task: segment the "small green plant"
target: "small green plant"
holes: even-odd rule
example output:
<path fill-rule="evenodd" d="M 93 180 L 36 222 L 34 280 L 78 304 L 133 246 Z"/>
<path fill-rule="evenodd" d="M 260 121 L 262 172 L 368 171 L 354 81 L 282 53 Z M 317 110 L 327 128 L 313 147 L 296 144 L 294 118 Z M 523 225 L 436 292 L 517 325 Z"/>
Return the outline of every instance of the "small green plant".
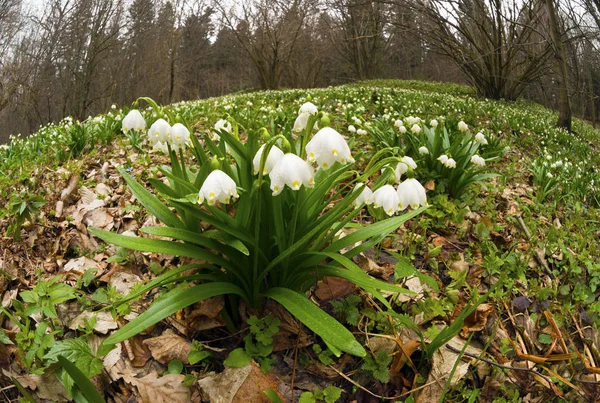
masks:
<path fill-rule="evenodd" d="M 384 351 L 380 351 L 375 355 L 368 355 L 366 356 L 362 365 L 361 370 L 368 373 L 370 375 L 376 380 L 384 384 L 389 382 L 390 378 L 389 367 L 393 359 L 393 356 L 391 356 Z"/>
<path fill-rule="evenodd" d="M 204 348 L 204 347 L 199 341 L 195 340 L 192 343 L 190 351 L 188 354 L 188 360 L 191 365 L 199 365 L 197 364 L 203 365 L 206 360 L 212 357 L 212 353 Z"/>
<path fill-rule="evenodd" d="M 330 385 L 323 389 L 318 388 L 318 387 L 313 390 L 313 392 L 303 392 L 300 397 L 299 403 L 333 403 L 337 401 L 341 397 L 342 389 L 335 386 Z"/>
<path fill-rule="evenodd" d="M 353 294 L 348 296 L 340 301 L 331 300 L 331 302 L 334 312 L 340 315 L 347 324 L 354 326 L 358 326 L 360 318 L 360 314 L 359 307 L 362 302 L 362 298 L 359 295 Z"/>
<path fill-rule="evenodd" d="M 533 180 L 536 187 L 535 193 L 537 202 L 540 203 L 544 202 L 550 195 L 556 194 L 558 187 L 558 179 L 552 171 L 546 159 L 537 159 L 531 167 L 531 172 L 533 176 Z"/>
<path fill-rule="evenodd" d="M 273 336 L 279 331 L 280 320 L 269 315 L 262 319 L 252 316 L 248 319 L 249 328 L 249 332 L 244 338 L 245 347 L 236 349 L 232 351 L 224 362 L 225 365 L 236 367 L 242 367 L 248 365 L 252 359 L 256 360 L 264 373 L 268 372 L 273 362 L 268 356 L 273 352 Z"/>
<path fill-rule="evenodd" d="M 39 211 L 41 207 L 45 205 L 46 203 L 42 196 L 36 195 L 23 195 L 25 196 L 15 195 L 10 199 L 8 208 L 11 219 L 7 232 L 7 236 L 11 236 L 17 240 L 21 240 L 21 230 L 22 226 L 26 220 L 32 221 Z"/>

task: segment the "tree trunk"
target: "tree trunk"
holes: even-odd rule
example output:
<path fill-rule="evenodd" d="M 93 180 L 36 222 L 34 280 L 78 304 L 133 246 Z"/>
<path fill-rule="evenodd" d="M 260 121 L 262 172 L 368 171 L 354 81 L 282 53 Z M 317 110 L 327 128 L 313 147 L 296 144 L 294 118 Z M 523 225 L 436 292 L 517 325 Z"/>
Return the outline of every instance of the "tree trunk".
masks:
<path fill-rule="evenodd" d="M 557 125 L 571 132 L 572 115 L 569 94 L 569 89 L 568 72 L 565 48 L 562 40 L 556 12 L 554 5 L 554 0 L 545 0 L 546 6 L 548 11 L 551 37 L 554 44 L 554 56 L 559 70 L 559 74 L 557 78 L 559 87 L 559 117 Z"/>

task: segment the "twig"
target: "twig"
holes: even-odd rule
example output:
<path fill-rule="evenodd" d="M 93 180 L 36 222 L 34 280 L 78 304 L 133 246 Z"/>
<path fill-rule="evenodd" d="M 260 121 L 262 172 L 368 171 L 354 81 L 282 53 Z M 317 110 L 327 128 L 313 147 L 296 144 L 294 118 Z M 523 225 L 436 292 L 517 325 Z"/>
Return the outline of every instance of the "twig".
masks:
<path fill-rule="evenodd" d="M 298 350 L 299 352 L 298 346 L 300 337 L 298 336 L 297 340 L 296 341 L 294 359 L 292 375 L 291 384 L 291 397 L 292 403 L 294 400 L 294 387 L 295 375 L 297 366 Z"/>

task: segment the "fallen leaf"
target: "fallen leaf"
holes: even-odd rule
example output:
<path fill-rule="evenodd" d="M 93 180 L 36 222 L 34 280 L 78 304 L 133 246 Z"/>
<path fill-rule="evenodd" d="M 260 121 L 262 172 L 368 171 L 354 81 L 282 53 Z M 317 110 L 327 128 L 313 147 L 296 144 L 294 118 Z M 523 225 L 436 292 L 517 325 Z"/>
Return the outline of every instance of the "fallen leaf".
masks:
<path fill-rule="evenodd" d="M 185 376 L 181 374 L 171 374 L 165 375 L 159 378 L 157 372 L 152 372 L 142 378 L 133 378 L 130 380 L 132 385 L 136 386 L 142 402 L 163 403 L 189 403 L 190 399 L 190 388 L 182 385 Z"/>
<path fill-rule="evenodd" d="M 70 178 L 66 188 L 64 188 L 61 192 L 60 199 L 61 201 L 65 201 L 74 191 L 77 187 L 79 179 L 79 175 L 72 175 Z"/>
<path fill-rule="evenodd" d="M 43 376 L 32 374 L 19 375 L 17 374 L 3 369 L 2 373 L 9 378 L 13 377 L 24 387 L 34 391 L 36 396 L 40 399 L 45 399 L 56 402 L 65 402 L 70 401 L 66 390 L 53 371 L 47 371 Z"/>
<path fill-rule="evenodd" d="M 153 358 L 163 364 L 168 365 L 169 362 L 173 360 L 179 360 L 185 364 L 189 364 L 188 355 L 191 349 L 191 344 L 182 337 L 177 335 L 169 329 L 160 336 L 146 339 L 142 342 L 150 351 Z"/>
<path fill-rule="evenodd" d="M 69 325 L 69 329 L 74 330 L 85 326 L 85 321 L 89 321 L 94 315 L 96 318 L 96 324 L 93 329 L 97 332 L 103 334 L 107 334 L 111 330 L 117 329 L 118 325 L 109 312 L 104 311 L 96 312 L 84 311 L 75 318 Z"/>
<path fill-rule="evenodd" d="M 83 275 L 88 269 L 93 268 L 99 268 L 99 264 L 95 261 L 84 256 L 78 258 L 69 260 L 63 267 L 61 271 L 70 272 L 74 272 L 78 274 Z"/>
<path fill-rule="evenodd" d="M 117 292 L 122 294 L 127 295 L 136 284 L 141 282 L 142 280 L 140 277 L 134 274 L 122 271 L 120 271 L 110 276 L 110 284 L 115 288 Z"/>
<path fill-rule="evenodd" d="M 494 311 L 494 306 L 490 304 L 482 304 L 477 307 L 475 311 L 470 314 L 465 320 L 462 329 L 460 333 L 463 338 L 467 338 L 470 333 L 483 330 L 486 326 L 489 315 Z"/>
<path fill-rule="evenodd" d="M 102 207 L 103 208 L 97 208 L 93 210 L 86 212 L 82 218 L 82 222 L 84 225 L 103 229 L 108 231 L 114 227 L 113 216 L 109 213 L 107 209 Z"/>
<path fill-rule="evenodd" d="M 239 389 L 232 400 L 232 403 L 245 403 L 249 402 L 264 403 L 271 403 L 270 399 L 264 394 L 264 391 L 269 389 L 275 391 L 281 399 L 282 397 L 277 391 L 277 385 L 279 381 L 273 373 L 263 374 L 260 368 L 256 363 L 252 362 L 250 365 L 252 369 Z"/>
<path fill-rule="evenodd" d="M 210 372 L 202 379 L 198 380 L 198 385 L 200 388 L 203 396 L 203 400 L 209 401 L 212 403 L 231 403 L 238 391 L 252 371 L 252 366 L 248 365 L 240 368 L 226 367 L 222 373 L 218 374 L 214 372 Z M 247 399 L 248 403 L 253 400 Z"/>
<path fill-rule="evenodd" d="M 355 285 L 349 281 L 341 278 L 333 277 L 324 277 L 321 282 L 319 282 L 315 288 L 314 294 L 319 300 L 324 301 L 343 298 L 354 291 Z"/>

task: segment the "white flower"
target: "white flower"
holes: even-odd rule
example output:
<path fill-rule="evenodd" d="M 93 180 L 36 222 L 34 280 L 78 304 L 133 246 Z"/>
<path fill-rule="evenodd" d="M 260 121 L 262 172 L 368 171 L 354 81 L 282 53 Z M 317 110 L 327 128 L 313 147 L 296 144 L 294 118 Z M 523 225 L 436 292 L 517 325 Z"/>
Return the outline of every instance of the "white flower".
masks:
<path fill-rule="evenodd" d="M 287 185 L 294 190 L 298 190 L 302 184 L 303 185 L 310 188 L 314 186 L 314 176 L 313 169 L 310 164 L 294 154 L 290 153 L 287 153 L 278 161 L 269 174 L 271 181 L 271 189 L 273 192 L 273 196 L 275 196 L 282 192 L 285 185 Z"/>
<path fill-rule="evenodd" d="M 386 213 L 391 217 L 398 209 L 399 200 L 397 191 L 390 185 L 385 185 L 377 190 L 372 195 L 371 199 L 375 208 L 382 207 Z"/>
<path fill-rule="evenodd" d="M 547 172 L 546 177 L 551 179 L 552 177 L 553 179 L 553 174 L 549 172 Z"/>
<path fill-rule="evenodd" d="M 366 185 L 363 185 L 362 188 L 363 188 L 360 195 L 354 200 L 354 206 L 357 207 L 361 206 L 362 204 L 366 204 L 368 205 L 372 203 L 372 197 L 373 193 L 370 188 Z M 359 188 L 362 184 L 357 184 L 355 187 L 355 192 Z"/>
<path fill-rule="evenodd" d="M 355 126 L 351 125 L 348 126 L 348 131 L 354 133 L 356 133 L 357 129 L 356 130 Z"/>
<path fill-rule="evenodd" d="M 458 130 L 462 132 L 466 132 L 468 129 L 468 125 L 463 121 L 459 121 L 458 126 Z"/>
<path fill-rule="evenodd" d="M 399 128 L 404 125 L 403 124 L 402 120 L 399 119 L 394 122 L 394 126 L 397 128 Z"/>
<path fill-rule="evenodd" d="M 198 202 L 203 203 L 205 199 L 209 205 L 214 205 L 217 200 L 223 204 L 227 204 L 231 201 L 231 197 L 235 199 L 239 197 L 237 190 L 235 181 L 224 172 L 220 170 L 213 170 L 208 176 L 202 185 L 198 195 Z"/>
<path fill-rule="evenodd" d="M 410 116 L 405 118 L 405 121 L 408 126 L 414 126 L 412 125 L 417 124 L 422 120 L 418 117 L 416 117 Z"/>
<path fill-rule="evenodd" d="M 435 128 L 438 126 L 438 121 L 436 119 L 432 119 L 430 122 L 430 127 Z"/>
<path fill-rule="evenodd" d="M 448 159 L 444 165 L 449 168 L 454 168 L 456 167 L 456 163 L 454 159 L 452 158 L 448 158 Z"/>
<path fill-rule="evenodd" d="M 273 145 L 270 150 L 264 165 L 263 174 L 269 174 L 277 163 L 284 155 L 283 151 L 280 150 L 277 146 Z M 254 157 L 253 162 L 254 174 L 257 174 L 259 172 L 260 164 L 263 152 L 265 145 L 262 145 L 259 149 Z"/>
<path fill-rule="evenodd" d="M 405 163 L 405 164 L 412 169 L 416 169 L 417 168 L 417 164 L 416 163 L 412 158 L 408 156 L 405 156 L 401 158 L 401 162 Z"/>
<path fill-rule="evenodd" d="M 307 157 L 309 162 L 317 161 L 318 165 L 325 170 L 329 169 L 335 161 L 345 164 L 347 162 L 355 162 L 345 139 L 334 129 L 330 127 L 325 127 L 317 132 L 308 143 L 306 146 Z"/>
<path fill-rule="evenodd" d="M 425 146 L 421 146 L 418 151 L 419 151 L 420 154 L 423 155 L 429 154 L 429 151 L 427 147 Z"/>
<path fill-rule="evenodd" d="M 151 144 L 154 145 L 158 142 L 167 143 L 170 137 L 171 127 L 165 120 L 161 118 L 155 121 L 151 126 L 148 132 L 149 139 Z"/>
<path fill-rule="evenodd" d="M 485 166 L 486 163 L 484 159 L 478 155 L 476 154 L 472 156 L 471 161 L 474 165 L 481 167 Z"/>
<path fill-rule="evenodd" d="M 160 141 L 157 141 L 153 146 L 152 150 L 153 152 L 157 152 L 168 153 L 168 148 L 167 144 Z"/>
<path fill-rule="evenodd" d="M 146 129 L 146 123 L 143 117 L 139 111 L 135 109 L 131 109 L 122 121 L 122 130 L 125 132 L 132 130 L 140 132 Z"/>
<path fill-rule="evenodd" d="M 305 102 L 299 109 L 298 115 L 306 114 L 311 115 L 317 114 L 318 113 L 318 109 L 314 104 L 310 102 Z"/>
<path fill-rule="evenodd" d="M 181 147 L 184 148 L 190 141 L 190 133 L 186 126 L 180 123 L 176 123 L 171 129 L 170 144 L 173 149 L 177 150 Z"/>
<path fill-rule="evenodd" d="M 407 172 L 409 168 L 413 170 L 417 168 L 417 164 L 415 162 L 412 158 L 408 156 L 404 156 L 401 160 L 397 165 L 395 171 L 395 178 L 396 182 L 400 182 L 402 175 L 406 173 Z"/>
<path fill-rule="evenodd" d="M 363 129 L 358 129 L 356 133 L 359 135 L 367 135 L 367 131 Z"/>
<path fill-rule="evenodd" d="M 359 125 L 361 124 L 361 120 L 358 117 L 354 116 L 353 115 L 352 119 L 355 124 Z"/>
<path fill-rule="evenodd" d="M 221 138 L 218 134 L 219 131 L 223 130 L 229 133 L 233 132 L 232 131 L 232 127 L 231 123 L 223 119 L 221 119 L 215 123 L 214 128 L 214 129 L 216 133 L 211 134 L 211 140 L 216 141 L 217 141 Z"/>
<path fill-rule="evenodd" d="M 480 144 L 485 145 L 489 144 L 488 143 L 488 142 L 483 133 L 484 132 L 480 132 L 475 135 L 475 141 Z"/>
<path fill-rule="evenodd" d="M 398 210 L 401 211 L 405 209 L 409 206 L 414 209 L 418 208 L 420 206 L 427 206 L 427 201 L 424 187 L 415 179 L 408 179 L 403 182 L 399 184 L 397 191 L 398 199 Z"/>
<path fill-rule="evenodd" d="M 447 155 L 443 154 L 444 155 L 440 155 L 437 159 L 439 161 L 444 165 L 445 165 L 449 158 Z"/>
<path fill-rule="evenodd" d="M 415 134 L 419 134 L 420 133 L 422 129 L 421 128 L 417 123 L 413 124 L 411 128 L 411 132 Z"/>

